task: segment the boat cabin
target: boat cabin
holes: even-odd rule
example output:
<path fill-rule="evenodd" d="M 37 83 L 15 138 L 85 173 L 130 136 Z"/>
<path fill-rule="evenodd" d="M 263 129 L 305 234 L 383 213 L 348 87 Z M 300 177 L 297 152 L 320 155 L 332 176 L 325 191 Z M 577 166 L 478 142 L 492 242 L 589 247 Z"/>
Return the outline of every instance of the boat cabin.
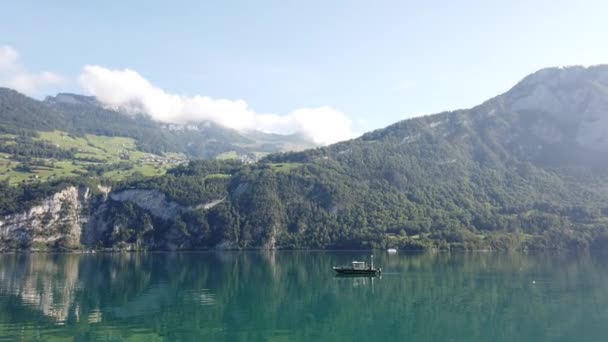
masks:
<path fill-rule="evenodd" d="M 362 270 L 366 269 L 366 263 L 361 261 L 352 261 L 352 269 L 358 270 Z"/>

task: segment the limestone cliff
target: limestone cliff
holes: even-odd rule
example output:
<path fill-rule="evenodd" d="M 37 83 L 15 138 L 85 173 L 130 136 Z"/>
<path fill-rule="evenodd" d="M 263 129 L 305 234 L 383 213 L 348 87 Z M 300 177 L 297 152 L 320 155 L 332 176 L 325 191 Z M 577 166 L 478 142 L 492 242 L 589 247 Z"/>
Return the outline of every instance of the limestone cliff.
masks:
<path fill-rule="evenodd" d="M 193 248 L 194 235 L 200 240 L 202 235 L 200 226 L 185 226 L 180 219 L 181 215 L 197 212 L 203 213 L 223 202 L 225 197 L 191 207 L 183 206 L 171 200 L 162 191 L 143 189 L 130 189 L 113 192 L 110 187 L 99 187 L 93 196 L 90 189 L 86 187 L 69 186 L 42 200 L 38 204 L 25 211 L 0 217 L 0 251 L 19 250 L 93 249 L 102 247 L 136 249 L 172 249 Z M 116 245 L 117 240 L 132 240 L 131 243 Z M 125 209 L 131 215 L 124 215 Z M 125 239 L 125 234 L 133 237 Z"/>
<path fill-rule="evenodd" d="M 85 212 L 90 200 L 90 192 L 88 188 L 78 188 L 74 186 L 70 186 L 45 199 L 39 204 L 24 212 L 0 217 L 0 249 L 44 249 L 60 247 L 74 248 L 79 246 L 82 233 L 82 227 L 86 224 L 88 217 Z"/>

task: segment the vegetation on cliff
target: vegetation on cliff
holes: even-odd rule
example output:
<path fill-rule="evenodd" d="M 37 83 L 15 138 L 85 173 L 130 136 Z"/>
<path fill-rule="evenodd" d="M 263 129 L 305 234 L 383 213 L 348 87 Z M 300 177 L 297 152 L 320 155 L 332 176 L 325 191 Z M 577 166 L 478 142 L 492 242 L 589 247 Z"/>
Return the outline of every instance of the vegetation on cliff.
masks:
<path fill-rule="evenodd" d="M 353 140 L 301 152 L 273 154 L 254 164 L 242 164 L 232 161 L 193 161 L 157 177 L 134 176 L 113 184 L 115 191 L 131 188 L 159 190 L 184 207 L 193 207 L 173 219 L 163 221 L 124 202 L 112 204 L 112 214 L 122 219 L 100 244 L 107 247 L 122 243 L 154 248 L 209 248 L 219 246 L 240 248 L 373 248 L 399 247 L 405 249 L 572 249 L 605 248 L 608 244 L 608 163 L 605 157 L 608 147 L 604 142 L 608 109 L 608 80 L 606 67 L 543 70 L 530 76 L 508 92 L 472 109 L 449 112 L 403 121 Z M 218 200 L 215 206 L 203 205 Z"/>

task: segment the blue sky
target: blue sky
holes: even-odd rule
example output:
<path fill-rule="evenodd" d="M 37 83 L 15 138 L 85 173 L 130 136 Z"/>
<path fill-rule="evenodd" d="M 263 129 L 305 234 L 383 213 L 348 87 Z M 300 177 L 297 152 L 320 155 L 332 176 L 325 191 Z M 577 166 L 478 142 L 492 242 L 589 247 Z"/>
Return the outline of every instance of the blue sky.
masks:
<path fill-rule="evenodd" d="M 19 70 L 33 74 L 51 70 L 62 81 L 41 83 L 27 92 L 38 97 L 60 91 L 82 92 L 100 91 L 95 86 L 83 86 L 81 78 L 85 64 L 116 70 L 130 69 L 166 93 L 189 97 L 200 95 L 217 99 L 244 100 L 250 112 L 278 114 L 261 120 L 270 127 L 285 114 L 301 108 L 332 108 L 352 119 L 352 131 L 359 133 L 417 115 L 473 106 L 508 89 L 527 74 L 548 66 L 608 63 L 608 46 L 606 42 L 608 1 L 529 1 L 265 1 L 20 1 L 3 3 L 0 25 L 0 46 L 8 46 L 18 53 Z M 280 127 L 295 127 L 294 118 Z"/>

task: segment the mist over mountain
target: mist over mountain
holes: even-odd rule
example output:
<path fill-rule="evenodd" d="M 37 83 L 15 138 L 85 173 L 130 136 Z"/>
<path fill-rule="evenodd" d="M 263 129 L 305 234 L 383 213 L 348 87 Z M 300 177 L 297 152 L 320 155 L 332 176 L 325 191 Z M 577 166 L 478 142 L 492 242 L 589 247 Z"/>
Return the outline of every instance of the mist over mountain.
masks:
<path fill-rule="evenodd" d="M 329 106 L 294 109 L 287 113 L 260 113 L 251 108 L 247 102 L 241 99 L 215 98 L 203 95 L 182 95 L 168 92 L 155 85 L 133 69 L 110 69 L 96 65 L 86 65 L 79 78 L 80 84 L 87 93 L 94 95 L 109 108 L 132 113 L 144 112 L 158 122 L 184 124 L 210 121 L 241 132 L 252 131 L 280 134 L 296 134 L 304 135 L 317 144 L 327 144 L 351 138 L 353 136 L 351 119 L 344 113 Z"/>
<path fill-rule="evenodd" d="M 608 247 L 608 65 L 590 67 L 547 68 L 528 76 L 507 92 L 470 109 L 447 112 L 402 121 L 352 140 L 304 151 L 270 154 L 257 163 L 244 165 L 234 161 L 196 161 L 177 167 L 158 177 L 134 177 L 118 182 L 100 180 L 110 191 L 96 199 L 84 199 L 77 205 L 92 209 L 86 225 L 75 224 L 73 236 L 88 237 L 72 241 L 70 248 L 88 246 L 159 249 L 238 248 L 377 248 L 396 247 L 406 249 L 586 249 Z M 92 99 L 55 98 L 52 113 L 65 120 L 73 114 L 62 106 L 78 106 Z M 5 230 L 3 240 L 14 245 L 16 236 L 37 236 L 22 224 Z M 41 103 L 23 100 L 17 109 L 3 109 L 7 114 L 35 110 Z M 56 184 L 36 193 L 41 198 L 63 187 Z M 12 200 L 19 202 L 24 192 L 6 190 Z M 36 201 L 29 199 L 21 208 L 35 205 Z M 121 114 L 100 109 L 108 117 Z M 22 239 L 16 245 L 27 246 L 32 243 Z M 40 127 L 52 124 L 42 119 Z M 122 120 L 136 120 L 122 115 Z M 163 133 L 174 128 L 164 127 Z"/>
<path fill-rule="evenodd" d="M 300 134 L 281 135 L 250 131 L 237 131 L 210 121 L 201 121 L 193 123 L 175 124 L 158 122 L 145 112 L 122 112 L 111 109 L 95 97 L 63 93 L 53 96 L 49 96 L 43 101 L 38 101 L 7 88 L 0 88 L 0 125 L 6 128 L 43 131 L 54 130 L 64 131 L 75 134 L 91 134 L 107 136 L 120 136 L 136 139 L 138 148 L 143 151 L 158 154 L 171 152 L 183 153 L 189 158 L 211 158 L 226 152 L 234 152 L 238 155 L 247 156 L 251 159 L 256 159 L 256 153 L 265 153 L 289 150 L 297 150 L 316 145 L 310 139 Z"/>

